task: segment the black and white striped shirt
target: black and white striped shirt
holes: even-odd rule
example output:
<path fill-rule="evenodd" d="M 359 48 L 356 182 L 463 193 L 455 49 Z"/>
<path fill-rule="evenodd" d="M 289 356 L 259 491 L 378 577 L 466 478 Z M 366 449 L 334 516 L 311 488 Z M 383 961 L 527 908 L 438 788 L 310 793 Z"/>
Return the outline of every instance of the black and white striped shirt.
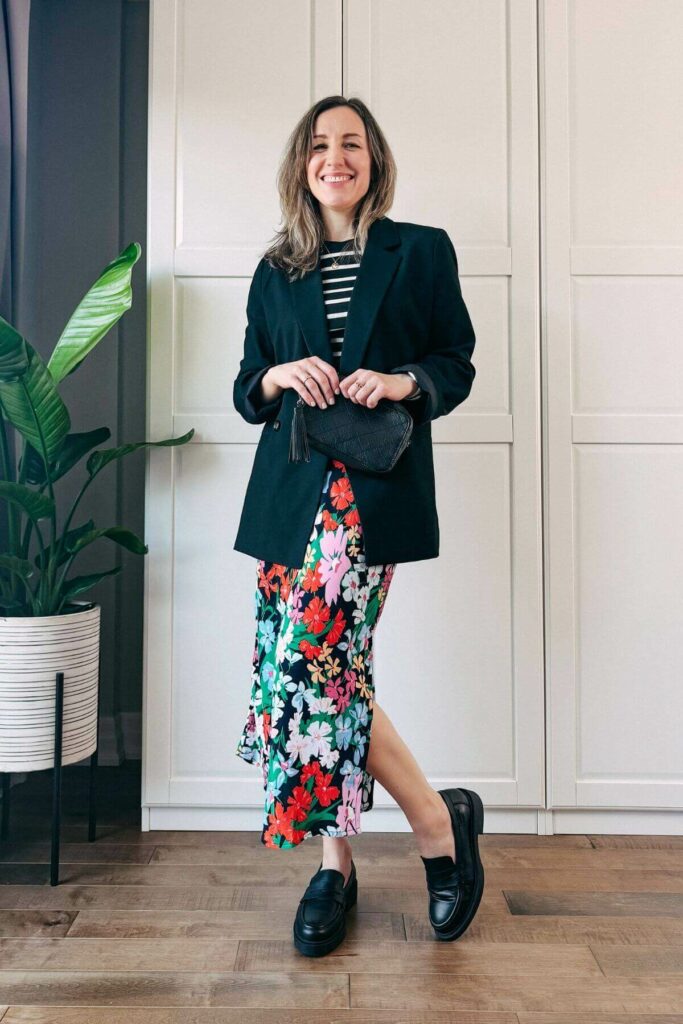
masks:
<path fill-rule="evenodd" d="M 332 363 L 339 374 L 340 362 L 347 316 L 353 290 L 360 264 L 359 258 L 353 250 L 351 239 L 340 241 L 325 240 L 319 261 L 326 319 L 332 351 Z M 414 398 L 420 397 L 421 391 L 418 387 L 416 394 L 407 397 Z M 335 262 L 337 266 L 333 269 Z"/>
<path fill-rule="evenodd" d="M 353 251 L 351 241 L 334 241 L 326 240 L 320 256 L 320 266 L 324 304 L 329 337 L 332 349 L 332 362 L 339 374 L 340 361 L 346 321 L 352 293 L 360 262 L 358 257 Z M 332 269 L 336 257 L 338 265 L 337 269 Z"/>

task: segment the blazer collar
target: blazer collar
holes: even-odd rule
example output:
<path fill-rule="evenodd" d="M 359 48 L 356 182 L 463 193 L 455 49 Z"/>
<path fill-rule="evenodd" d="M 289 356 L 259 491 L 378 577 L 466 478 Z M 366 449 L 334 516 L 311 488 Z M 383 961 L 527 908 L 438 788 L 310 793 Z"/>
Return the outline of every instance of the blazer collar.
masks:
<path fill-rule="evenodd" d="M 380 305 L 402 258 L 400 236 L 394 220 L 384 216 L 371 224 L 352 293 L 346 321 L 340 366 L 340 378 L 346 376 L 362 365 L 365 352 Z M 332 363 L 332 352 L 328 334 L 320 271 L 317 267 L 302 277 L 289 281 L 295 311 L 309 351 Z"/>

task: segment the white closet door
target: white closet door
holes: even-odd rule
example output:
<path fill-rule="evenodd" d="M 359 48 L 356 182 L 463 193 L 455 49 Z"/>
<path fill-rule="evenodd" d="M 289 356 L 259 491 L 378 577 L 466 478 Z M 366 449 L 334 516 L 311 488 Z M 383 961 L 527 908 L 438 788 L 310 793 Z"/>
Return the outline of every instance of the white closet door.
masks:
<path fill-rule="evenodd" d="M 555 831 L 585 831 L 598 821 L 610 831 L 624 830 L 597 809 L 680 809 L 643 822 L 645 831 L 681 831 L 683 799 L 683 544 L 683 361 L 681 339 L 683 312 L 683 193 L 680 180 L 683 163 L 681 44 L 683 37 L 683 5 L 677 0 L 546 0 L 542 3 L 544 198 L 545 359 L 547 368 L 548 682 L 551 765 L 549 807 L 596 809 L 596 814 L 555 813 Z M 624 829 L 640 831 L 633 816 Z"/>
<path fill-rule="evenodd" d="M 146 515 L 147 556 L 143 778 L 143 828 L 260 827 L 264 793 L 258 770 L 237 757 L 234 752 L 248 708 L 254 630 L 253 593 L 256 579 L 255 562 L 231 548 L 260 430 L 243 422 L 232 407 L 232 386 L 243 350 L 247 295 L 252 273 L 281 218 L 274 179 L 288 130 L 317 97 L 341 90 L 340 6 L 336 0 L 262 0 L 258 3 L 226 3 L 222 0 L 153 0 L 151 7 L 151 50 L 149 131 L 149 263 L 150 327 L 148 395 L 148 437 L 158 438 L 197 429 L 192 443 L 182 448 L 149 451 Z"/>
<path fill-rule="evenodd" d="M 377 638 L 376 692 L 436 786 L 468 784 L 480 791 L 488 808 L 487 829 L 537 831 L 537 809 L 544 806 L 538 247 L 536 12 L 533 0 L 415 4 L 402 0 L 300 3 L 223 4 L 220 0 L 153 0 L 150 111 L 150 292 L 149 435 L 153 437 L 197 429 L 195 440 L 185 449 L 149 452 L 144 783 L 143 808 L 147 827 L 259 827 L 264 799 L 259 772 L 235 756 L 235 745 L 247 711 L 253 638 L 254 562 L 231 549 L 258 433 L 232 411 L 231 390 L 243 344 L 246 293 L 256 260 L 280 218 L 273 181 L 287 130 L 315 98 L 335 92 L 364 97 L 386 131 L 400 168 L 393 218 L 446 227 L 457 250 L 464 294 L 477 332 L 475 387 L 466 404 L 433 425 L 442 544 L 440 559 L 400 564 Z M 367 830 L 408 827 L 378 783 L 376 812 L 364 823 Z"/>
<path fill-rule="evenodd" d="M 441 547 L 440 559 L 399 564 L 376 640 L 376 693 L 436 787 L 466 785 L 479 791 L 487 807 L 487 830 L 537 832 L 537 809 L 544 806 L 544 745 L 538 271 L 538 183 L 535 2 L 527 0 L 416 4 L 410 0 L 344 0 L 344 94 L 362 96 L 386 133 L 399 167 L 394 218 L 445 227 L 457 251 L 462 289 L 478 337 L 473 359 L 477 372 L 471 395 L 463 405 L 433 425 Z M 378 784 L 375 807 L 392 802 Z"/>

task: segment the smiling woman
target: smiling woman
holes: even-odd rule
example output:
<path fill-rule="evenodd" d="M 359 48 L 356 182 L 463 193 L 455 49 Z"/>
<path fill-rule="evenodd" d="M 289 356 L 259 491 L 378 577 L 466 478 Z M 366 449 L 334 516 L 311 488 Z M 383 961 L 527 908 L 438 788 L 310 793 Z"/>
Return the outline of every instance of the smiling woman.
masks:
<path fill-rule="evenodd" d="M 463 790 L 435 791 L 375 700 L 373 641 L 397 562 L 436 557 L 440 549 L 430 423 L 466 399 L 476 374 L 471 361 L 475 335 L 460 289 L 455 249 L 444 229 L 392 220 L 386 215 L 393 201 L 396 170 L 390 148 L 372 114 L 361 100 L 332 96 L 312 106 L 292 132 L 278 176 L 284 225 L 256 268 L 248 296 L 245 350 L 234 386 L 234 406 L 249 423 L 263 424 L 234 547 L 257 558 L 251 699 L 236 754 L 261 768 L 265 794 L 261 842 L 274 849 L 291 848 L 320 835 L 323 858 L 300 902 L 293 928 L 295 947 L 308 956 L 332 951 L 345 936 L 345 913 L 356 900 L 357 880 L 349 838 L 361 832 L 361 813 L 371 809 L 375 776 L 399 804 L 414 830 L 435 909 L 430 920 L 439 938 L 454 938 L 467 928 L 481 897 L 483 874 L 476 852 L 476 836 L 484 821 L 478 794 Z M 288 460 L 291 416 L 298 399 L 324 410 L 340 395 L 371 410 L 381 401 L 405 402 L 414 421 L 411 443 L 387 474 L 365 473 L 312 449 L 310 460 L 297 463 Z M 465 850 L 465 877 L 454 873 L 456 829 Z"/>

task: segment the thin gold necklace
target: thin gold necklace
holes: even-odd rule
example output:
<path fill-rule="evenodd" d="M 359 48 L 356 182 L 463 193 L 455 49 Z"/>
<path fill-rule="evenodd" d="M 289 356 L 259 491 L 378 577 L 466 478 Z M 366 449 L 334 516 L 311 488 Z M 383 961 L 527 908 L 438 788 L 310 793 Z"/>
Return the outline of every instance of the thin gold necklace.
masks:
<path fill-rule="evenodd" d="M 348 251 L 346 247 L 334 255 L 333 261 L 329 268 L 329 269 L 334 270 L 338 269 L 342 265 L 337 262 L 339 258 L 345 254 Z M 326 244 L 324 238 L 322 244 L 325 250 L 328 255 L 333 255 L 328 248 Z M 354 240 L 352 237 L 349 241 L 351 242 L 353 247 Z"/>

